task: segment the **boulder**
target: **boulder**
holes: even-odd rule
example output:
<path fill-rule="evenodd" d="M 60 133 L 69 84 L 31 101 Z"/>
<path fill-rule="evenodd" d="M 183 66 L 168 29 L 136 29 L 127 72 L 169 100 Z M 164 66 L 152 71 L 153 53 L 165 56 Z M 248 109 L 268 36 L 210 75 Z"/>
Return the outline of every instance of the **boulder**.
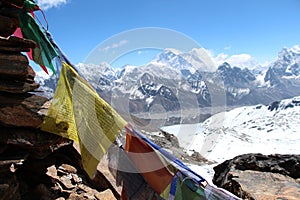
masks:
<path fill-rule="evenodd" d="M 35 42 L 31 40 L 22 38 L 20 38 L 13 36 L 8 37 L 10 38 L 0 37 L 0 52 L 12 53 L 17 52 L 15 53 L 22 52 L 29 52 L 30 50 L 30 48 L 34 48 L 37 46 Z"/>
<path fill-rule="evenodd" d="M 0 163 L 0 200 L 5 200 L 10 199 L 15 200 L 20 199 L 19 186 L 19 182 L 15 173 L 16 167 L 21 164 L 26 160 L 28 154 L 24 153 L 16 155 L 12 155 L 11 151 L 9 154 L 1 152 Z M 1 146 L 3 146 L 2 143 Z"/>
<path fill-rule="evenodd" d="M 7 4 L 7 2 L 11 3 L 12 4 L 19 7 L 23 6 L 24 0 L 9 0 L 11 1 L 4 0 L 0 0 L 0 3 Z"/>
<path fill-rule="evenodd" d="M 295 179 L 291 178 L 291 177 L 276 173 L 267 172 L 263 172 L 248 170 L 244 171 L 236 170 L 231 172 L 233 178 L 232 179 L 237 182 L 240 186 L 240 190 L 245 192 L 246 196 L 250 199 L 258 199 L 262 200 L 277 199 L 287 199 L 291 200 L 295 199 L 299 199 L 300 195 L 300 187 L 299 183 L 297 183 Z"/>
<path fill-rule="evenodd" d="M 110 189 L 95 189 L 91 181 L 82 169 L 79 154 L 73 149 L 72 145 L 67 145 L 50 154 L 46 157 L 41 159 L 32 158 L 31 156 L 26 157 L 17 167 L 15 171 L 10 173 L 17 178 L 12 180 L 4 177 L 6 182 L 11 180 L 2 191 L 1 188 L 1 177 L 9 175 L 9 173 L 1 173 L 0 176 L 0 192 L 5 191 L 5 194 L 11 194 L 4 199 L 23 199 L 27 200 L 32 199 L 91 199 L 116 199 Z M 3 154 L 8 154 L 14 150 L 10 146 Z M 16 193 L 8 193 L 8 191 L 12 191 L 14 188 Z"/>
<path fill-rule="evenodd" d="M 223 188 L 244 199 L 299 199 L 300 195 L 300 186 L 299 182 L 300 174 L 300 155 L 281 155 L 277 154 L 273 155 L 251 154 L 245 154 L 226 161 L 214 167 L 215 174 L 212 181 L 218 186 Z"/>
<path fill-rule="evenodd" d="M 18 20 L 14 18 L 11 18 L 6 16 L 0 15 L 0 36 L 5 37 L 7 37 L 13 34 L 17 28 L 18 26 Z"/>
<path fill-rule="evenodd" d="M 1 53 L 0 54 L 0 76 L 2 81 L 8 79 L 19 80 L 25 80 L 28 73 L 28 64 L 29 64 L 28 60 L 25 56 L 20 53 L 13 54 Z"/>
<path fill-rule="evenodd" d="M 47 98 L 28 93 L 24 94 L 12 94 L 0 92 L 0 125 L 11 127 L 21 127 L 38 128 L 43 122 L 43 116 L 38 112 L 43 109 L 43 105 L 49 100 Z"/>
<path fill-rule="evenodd" d="M 24 3 L 24 0 L 0 0 L 0 37 L 8 37 L 12 35 L 19 26 L 18 15 L 18 14 Z M 1 46 L 2 46 L 1 42 L 0 45 Z"/>
<path fill-rule="evenodd" d="M 31 92 L 38 88 L 39 84 L 34 82 L 35 73 L 32 68 L 27 64 L 29 64 L 28 60 L 26 56 L 20 53 L 20 51 L 29 51 L 29 49 L 35 47 L 36 44 L 30 40 L 22 39 L 15 37 L 11 37 L 7 39 L 0 37 L 0 91 L 4 92 L 13 93 L 24 93 Z"/>
<path fill-rule="evenodd" d="M 0 126 L 0 144 L 3 148 L 3 152 L 9 147 L 12 151 L 17 152 L 21 151 L 29 155 L 34 158 L 40 159 L 44 159 L 58 149 L 64 146 L 70 145 L 71 141 L 67 139 L 61 137 L 57 135 L 41 131 L 37 129 L 30 129 L 22 127 L 21 128 L 9 127 L 4 127 Z"/>
<path fill-rule="evenodd" d="M 103 200 L 105 199 L 106 200 L 116 200 L 116 198 L 112 192 L 112 191 L 108 189 L 102 192 L 99 192 L 95 194 L 96 199 L 100 200 L 104 199 Z"/>
<path fill-rule="evenodd" d="M 28 66 L 27 80 L 26 78 L 27 82 L 31 81 L 34 82 L 34 79 L 36 75 L 35 71 L 33 70 L 31 66 Z"/>
<path fill-rule="evenodd" d="M 8 81 L 10 80 L 5 81 L 1 80 L 0 83 L 0 90 L 1 92 L 16 93 L 23 93 L 32 92 L 40 86 L 38 83 L 35 83 L 30 80 L 26 81 L 27 82 L 21 81 Z"/>
<path fill-rule="evenodd" d="M 18 190 L 19 188 L 19 182 L 18 182 L 16 177 L 15 174 L 9 173 L 11 172 L 7 172 L 5 173 L 1 173 L 0 178 L 0 200 L 16 200 L 20 199 L 20 194 Z"/>

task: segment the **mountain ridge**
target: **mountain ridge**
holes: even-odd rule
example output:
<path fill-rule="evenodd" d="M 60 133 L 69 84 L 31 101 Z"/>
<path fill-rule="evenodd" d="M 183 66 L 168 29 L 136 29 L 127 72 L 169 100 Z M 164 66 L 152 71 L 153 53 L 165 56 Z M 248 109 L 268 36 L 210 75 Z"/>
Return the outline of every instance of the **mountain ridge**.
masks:
<path fill-rule="evenodd" d="M 300 95 L 300 49 L 298 44 L 291 48 L 284 48 L 279 52 L 278 57 L 268 68 L 266 71 L 260 71 L 250 70 L 246 68 L 242 69 L 236 66 L 232 66 L 228 63 L 224 63 L 218 67 L 215 71 L 207 70 L 210 67 L 204 66 L 208 59 L 204 56 L 201 57 L 204 49 L 193 49 L 191 52 L 185 53 L 172 49 L 166 49 L 148 64 L 139 67 L 127 65 L 121 68 L 114 69 L 108 63 L 103 63 L 99 65 L 85 64 L 81 63 L 77 66 L 86 79 L 106 101 L 115 105 L 117 110 L 121 110 L 131 113 L 149 112 L 159 105 L 160 109 L 156 110 L 160 112 L 165 112 L 203 107 L 220 106 L 235 106 L 252 105 L 260 103 L 264 104 L 268 104 L 274 101 L 292 97 Z M 50 80 L 37 81 L 48 91 L 55 91 L 54 84 Z"/>

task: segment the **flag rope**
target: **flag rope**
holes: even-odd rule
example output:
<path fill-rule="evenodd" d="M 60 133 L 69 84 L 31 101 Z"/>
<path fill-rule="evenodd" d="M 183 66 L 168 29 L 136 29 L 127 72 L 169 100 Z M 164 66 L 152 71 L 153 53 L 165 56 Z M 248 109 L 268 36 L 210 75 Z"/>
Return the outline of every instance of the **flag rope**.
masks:
<path fill-rule="evenodd" d="M 126 126 L 127 122 L 106 102 L 101 98 L 91 85 L 87 83 L 77 68 L 73 65 L 55 42 L 48 30 L 48 22 L 44 13 L 37 5 L 33 5 L 31 1 L 25 0 L 28 4 L 29 8 L 21 7 L 8 2 L 7 3 L 20 9 L 20 14 L 21 28 L 24 33 L 40 45 L 40 49 L 35 49 L 33 57 L 34 61 L 41 65 L 43 64 L 51 69 L 59 77 L 57 87 L 49 109 L 41 129 L 70 139 L 79 142 L 80 146 L 83 165 L 90 177 L 92 177 L 98 164 L 108 148 L 117 138 L 119 133 L 124 127 L 128 131 L 142 143 L 147 151 L 153 151 L 157 156 L 157 161 L 166 161 L 174 167 L 179 173 L 174 173 L 165 166 L 164 167 L 165 178 L 166 182 L 161 187 L 156 189 L 159 195 L 163 194 L 163 190 L 169 189 L 169 199 L 176 199 L 176 194 L 186 190 L 186 186 L 191 191 L 196 193 L 201 196 L 206 192 L 206 199 L 210 199 L 210 194 L 214 194 L 213 199 L 222 199 L 235 200 L 240 199 L 228 192 L 210 185 L 205 179 L 185 165 L 177 158 L 136 130 L 130 125 Z M 42 28 L 35 22 L 35 19 L 27 15 L 36 10 L 40 10 L 45 20 L 47 27 L 43 27 L 42 23 L 37 19 Z M 150 180 L 152 185 L 161 180 L 153 180 L 148 174 L 141 172 L 146 180 Z M 51 63 L 57 56 L 61 64 L 56 64 L 56 70 Z M 127 143 L 128 136 L 126 134 L 126 147 L 125 149 L 128 153 L 130 148 Z M 78 94 L 77 99 L 73 98 L 74 93 Z M 91 103 L 91 105 L 83 105 L 87 102 Z M 91 116 L 91 108 L 95 113 Z M 39 38 L 44 44 L 38 43 Z M 30 28 L 25 26 L 30 24 Z M 34 33 L 34 37 L 29 34 Z M 118 148 L 122 148 L 120 144 Z M 162 173 L 158 169 L 157 172 Z M 77 93 L 82 91 L 82 94 Z M 166 188 L 167 184 L 170 187 Z"/>

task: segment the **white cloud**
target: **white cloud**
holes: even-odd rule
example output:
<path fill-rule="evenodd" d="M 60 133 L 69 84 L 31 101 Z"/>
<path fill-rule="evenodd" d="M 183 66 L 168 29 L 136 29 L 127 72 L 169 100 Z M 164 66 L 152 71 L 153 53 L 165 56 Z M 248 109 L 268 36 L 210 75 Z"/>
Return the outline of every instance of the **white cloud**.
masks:
<path fill-rule="evenodd" d="M 39 6 L 40 7 L 44 10 L 46 10 L 54 7 L 58 7 L 62 5 L 66 4 L 70 1 L 68 0 L 37 0 L 37 3 Z"/>
<path fill-rule="evenodd" d="M 221 53 L 216 56 L 217 57 L 212 58 L 215 62 L 218 66 L 219 65 L 225 62 L 225 61 L 228 57 L 228 55 L 224 53 Z"/>
<path fill-rule="evenodd" d="M 229 63 L 232 67 L 237 66 L 235 67 L 253 69 L 257 67 L 259 64 L 257 60 L 255 58 L 248 54 L 239 54 L 229 55 L 225 53 L 221 53 L 216 56 L 214 54 L 212 50 L 209 50 L 204 48 L 200 48 L 196 49 L 195 47 L 190 53 L 195 56 L 199 58 L 200 58 L 201 62 L 198 63 L 197 60 L 191 59 L 190 60 L 188 56 L 184 58 L 186 59 L 195 66 L 200 66 L 203 70 L 214 71 L 217 67 L 221 65 L 225 62 Z M 206 65 L 204 66 L 200 65 L 202 61 Z M 265 64 L 260 66 L 265 66 L 266 64 L 265 62 Z"/>
<path fill-rule="evenodd" d="M 253 69 L 259 67 L 264 67 L 269 66 L 270 62 L 259 63 L 254 57 L 249 54 L 237 54 L 231 55 L 224 53 L 219 53 L 216 57 L 212 50 L 210 50 L 203 48 L 194 48 L 190 53 L 190 54 L 196 56 L 191 58 L 186 56 L 183 57 L 195 66 L 200 66 L 203 70 L 214 71 L 217 67 L 221 65 L 225 62 L 229 63 L 233 68 L 235 66 L 243 69 L 244 68 Z M 200 58 L 200 62 L 196 62 L 199 61 L 194 59 L 196 57 Z M 202 61 L 206 65 L 204 66 L 201 65 Z"/>
<path fill-rule="evenodd" d="M 250 55 L 248 54 L 238 54 L 232 55 L 230 56 L 224 53 L 220 53 L 222 54 L 217 55 L 214 59 L 217 65 L 220 65 L 225 62 L 229 63 L 232 66 L 234 66 L 242 68 L 247 68 L 252 69 L 258 66 L 259 62 L 258 64 L 257 60 Z"/>
<path fill-rule="evenodd" d="M 106 51 L 120 47 L 128 43 L 130 41 L 126 40 L 122 40 L 117 43 L 114 43 L 110 45 L 106 46 L 102 48 L 100 48 L 100 51 Z"/>
<path fill-rule="evenodd" d="M 214 71 L 216 68 L 217 67 L 215 62 L 214 61 L 213 56 L 213 52 L 210 50 L 203 48 L 194 48 L 190 53 L 195 56 L 199 58 L 200 58 L 200 60 L 196 60 L 192 59 L 190 61 L 187 57 L 186 59 L 187 59 L 195 66 L 201 67 L 202 70 L 206 71 Z"/>

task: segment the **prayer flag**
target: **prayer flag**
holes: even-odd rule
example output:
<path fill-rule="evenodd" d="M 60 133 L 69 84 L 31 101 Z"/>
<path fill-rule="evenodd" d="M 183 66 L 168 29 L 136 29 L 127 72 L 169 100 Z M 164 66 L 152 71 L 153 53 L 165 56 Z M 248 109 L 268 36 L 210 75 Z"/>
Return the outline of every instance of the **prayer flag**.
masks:
<path fill-rule="evenodd" d="M 19 19 L 21 31 L 24 38 L 33 40 L 34 41 L 38 44 L 38 47 L 34 48 L 32 52 L 32 56 L 33 60 L 37 63 L 43 68 L 43 66 L 49 67 L 53 72 L 55 74 L 57 73 L 56 72 L 53 65 L 51 61 L 52 61 L 53 58 L 58 56 L 58 54 L 53 47 L 46 36 L 45 35 L 44 31 L 41 30 L 39 26 L 31 15 L 31 14 L 25 11 L 21 10 L 19 13 Z"/>
<path fill-rule="evenodd" d="M 171 182 L 175 173 L 170 171 L 167 167 L 169 163 L 163 162 L 162 158 L 159 156 L 155 150 L 135 134 L 133 129 L 126 127 L 127 132 L 126 133 L 126 144 L 125 149 L 128 153 L 128 154 L 132 161 L 143 176 L 149 185 L 159 194 L 163 192 Z"/>
<path fill-rule="evenodd" d="M 120 130 L 122 130 L 126 124 L 122 117 L 106 102 L 105 102 L 89 84 L 79 76 L 75 70 L 67 64 L 63 63 L 61 73 L 55 93 L 41 129 L 48 132 L 54 133 L 79 143 L 84 167 L 91 178 L 96 170 L 97 165 L 109 147 L 115 140 Z"/>

